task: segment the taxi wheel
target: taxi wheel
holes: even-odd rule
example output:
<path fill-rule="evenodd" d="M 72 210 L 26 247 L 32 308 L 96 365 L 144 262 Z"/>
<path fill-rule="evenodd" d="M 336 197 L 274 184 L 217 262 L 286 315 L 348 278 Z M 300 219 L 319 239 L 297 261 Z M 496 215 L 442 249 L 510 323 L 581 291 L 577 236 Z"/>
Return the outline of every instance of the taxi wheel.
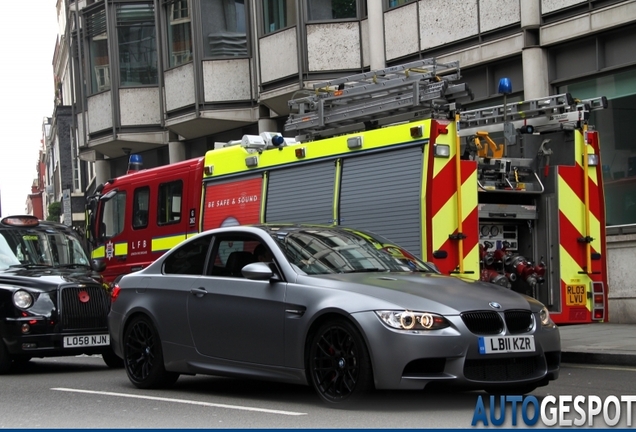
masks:
<path fill-rule="evenodd" d="M 310 382 L 323 401 L 332 404 L 355 401 L 360 395 L 373 388 L 373 379 L 372 368 L 368 352 L 363 339 L 354 325 L 342 318 L 325 322 L 314 334 L 310 341 L 308 357 L 308 374 Z"/>
<path fill-rule="evenodd" d="M 11 366 L 12 362 L 8 352 L 4 344 L 0 339 L 0 374 L 6 374 L 11 368 Z"/>
<path fill-rule="evenodd" d="M 125 368 L 130 381 L 137 387 L 142 389 L 161 388 L 169 387 L 177 381 L 179 374 L 174 372 L 169 372 L 165 369 L 161 343 L 158 333 L 151 321 L 145 316 L 137 316 L 127 327 L 124 334 L 123 360 Z"/>

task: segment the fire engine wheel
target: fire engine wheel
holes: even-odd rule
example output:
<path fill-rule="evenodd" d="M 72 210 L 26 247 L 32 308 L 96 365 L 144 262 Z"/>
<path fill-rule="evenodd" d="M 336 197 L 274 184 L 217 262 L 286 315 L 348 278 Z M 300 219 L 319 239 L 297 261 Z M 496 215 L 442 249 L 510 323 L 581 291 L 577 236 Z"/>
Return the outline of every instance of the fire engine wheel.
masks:
<path fill-rule="evenodd" d="M 116 369 L 117 368 L 122 368 L 124 365 L 123 359 L 117 356 L 110 347 L 108 350 L 102 353 L 102 357 L 105 364 L 110 368 Z"/>
<path fill-rule="evenodd" d="M 162 388 L 169 387 L 177 381 L 179 374 L 174 372 L 169 372 L 165 369 L 160 338 L 150 319 L 144 316 L 137 316 L 127 327 L 124 334 L 123 360 L 125 368 L 130 381 L 137 387 L 143 389 Z"/>
<path fill-rule="evenodd" d="M 5 344 L 0 339 L 0 374 L 4 374 L 8 373 L 11 368 L 11 366 L 12 362 L 7 349 L 6 348 Z"/>
<path fill-rule="evenodd" d="M 373 388 L 373 380 L 372 367 L 367 349 L 361 336 L 353 324 L 343 319 L 329 321 L 320 326 L 311 339 L 308 352 L 308 371 L 309 381 L 323 401 L 332 404 L 354 401 L 360 395 Z"/>

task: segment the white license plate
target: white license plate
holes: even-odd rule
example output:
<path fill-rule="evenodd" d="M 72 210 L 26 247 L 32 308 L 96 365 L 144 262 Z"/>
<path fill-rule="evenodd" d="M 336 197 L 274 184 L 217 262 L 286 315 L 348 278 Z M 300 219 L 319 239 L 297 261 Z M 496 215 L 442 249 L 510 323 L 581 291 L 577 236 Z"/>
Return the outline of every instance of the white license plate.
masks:
<path fill-rule="evenodd" d="M 103 335 L 93 335 L 71 336 L 64 336 L 64 348 L 86 347 L 101 346 L 106 346 L 110 345 L 110 337 L 107 333 L 106 335 L 102 334 Z"/>
<path fill-rule="evenodd" d="M 534 352 L 535 348 L 534 335 L 528 336 L 509 336 L 487 337 L 479 337 L 479 354 L 485 354 L 511 353 L 516 352 Z"/>

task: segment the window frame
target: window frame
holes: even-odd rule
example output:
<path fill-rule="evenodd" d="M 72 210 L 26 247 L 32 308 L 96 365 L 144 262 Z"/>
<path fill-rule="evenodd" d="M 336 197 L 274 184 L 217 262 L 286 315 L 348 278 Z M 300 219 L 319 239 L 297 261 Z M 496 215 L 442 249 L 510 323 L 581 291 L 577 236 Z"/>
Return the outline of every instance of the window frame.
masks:
<path fill-rule="evenodd" d="M 263 0 L 259 1 L 260 11 L 259 27 L 261 36 L 268 36 L 285 30 L 294 27 L 298 25 L 298 11 L 297 9 L 298 7 L 295 0 Z M 266 4 L 266 2 L 278 2 L 279 5 L 284 5 L 283 9 L 285 9 L 288 3 L 292 4 L 295 8 L 293 15 L 294 21 L 292 24 L 287 23 L 283 26 L 270 30 L 267 28 L 266 21 L 268 13 L 269 8 Z M 287 14 L 282 14 L 278 12 L 279 17 L 284 15 L 286 20 Z M 271 22 L 270 25 L 271 28 Z"/>
<path fill-rule="evenodd" d="M 320 23 L 343 22 L 358 21 L 363 19 L 367 16 L 366 7 L 366 1 L 362 0 L 352 0 L 355 4 L 356 9 L 356 13 L 354 17 L 340 18 L 331 18 L 327 19 L 321 18 L 317 19 L 310 16 L 311 7 L 311 3 L 316 0 L 305 0 L 305 18 L 307 23 Z M 335 0 L 331 0 L 332 2 Z"/>
<path fill-rule="evenodd" d="M 150 210 L 150 186 L 143 186 L 134 189 L 133 194 L 133 215 L 132 226 L 133 230 L 138 230 L 147 228 L 149 224 Z M 138 224 L 136 223 L 138 219 L 137 216 L 140 211 L 145 211 L 146 213 L 145 224 Z M 145 198 L 145 209 L 141 208 L 140 196 L 143 200 Z M 140 194 L 145 193 L 145 197 Z"/>
<path fill-rule="evenodd" d="M 181 223 L 184 220 L 183 213 L 184 182 L 180 179 L 176 179 L 160 183 L 157 189 L 157 205 L 156 220 L 158 226 L 163 226 L 177 224 Z M 180 192 L 179 199 L 179 219 L 163 219 L 161 216 L 162 211 L 167 210 L 167 209 L 162 208 L 164 198 L 170 198 L 168 201 L 171 207 L 175 204 L 173 201 L 176 194 L 172 193 L 171 186 L 178 184 L 180 185 L 179 192 Z M 166 196 L 162 195 L 165 190 Z M 169 213 L 173 213 L 172 208 Z M 168 202 L 164 203 L 168 205 Z"/>

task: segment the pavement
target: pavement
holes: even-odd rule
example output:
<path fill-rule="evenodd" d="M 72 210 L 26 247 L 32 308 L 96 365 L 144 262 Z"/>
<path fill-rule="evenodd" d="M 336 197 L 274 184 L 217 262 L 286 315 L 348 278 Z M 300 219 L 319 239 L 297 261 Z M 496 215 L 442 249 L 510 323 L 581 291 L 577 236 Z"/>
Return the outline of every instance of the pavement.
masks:
<path fill-rule="evenodd" d="M 591 324 L 569 325 L 559 325 L 562 349 L 562 363 L 615 365 L 624 366 L 636 366 L 636 324 L 592 323 Z"/>

